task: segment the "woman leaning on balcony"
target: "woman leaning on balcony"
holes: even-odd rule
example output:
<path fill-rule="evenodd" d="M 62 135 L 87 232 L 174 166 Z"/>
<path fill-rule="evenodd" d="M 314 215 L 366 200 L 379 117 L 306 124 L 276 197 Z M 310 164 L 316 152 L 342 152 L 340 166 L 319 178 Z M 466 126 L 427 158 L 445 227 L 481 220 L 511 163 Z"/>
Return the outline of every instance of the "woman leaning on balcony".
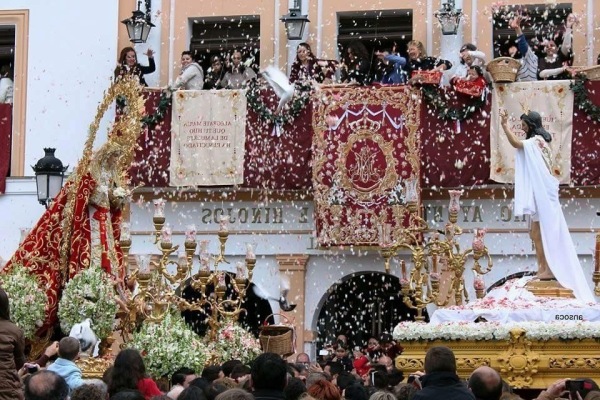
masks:
<path fill-rule="evenodd" d="M 337 63 L 336 61 L 317 59 L 313 53 L 309 44 L 307 43 L 300 43 L 297 48 L 297 53 L 296 58 L 291 67 L 290 80 L 290 84 L 298 81 L 313 80 L 319 83 L 323 83 L 327 79 L 331 79 L 335 71 Z"/>
<path fill-rule="evenodd" d="M 142 86 L 147 86 L 144 75 L 153 73 L 156 69 L 156 67 L 153 55 L 154 53 L 152 49 L 148 49 L 145 54 L 148 58 L 149 64 L 148 66 L 144 66 L 138 63 L 137 56 L 135 49 L 131 47 L 126 47 L 121 50 L 118 62 L 118 66 L 115 68 L 114 75 L 115 80 L 126 75 L 133 75 L 138 77 L 139 81 Z"/>
<path fill-rule="evenodd" d="M 245 87 L 250 80 L 256 78 L 256 73 L 249 67 L 242 63 L 242 53 L 238 50 L 234 50 L 231 57 L 232 63 L 228 70 L 225 74 L 222 82 L 222 86 L 227 89 L 240 89 Z"/>
<path fill-rule="evenodd" d="M 413 40 L 408 43 L 408 54 L 409 58 L 405 68 L 409 77 L 409 83 L 414 83 L 419 81 L 419 77 L 413 76 L 416 71 L 428 71 L 433 70 L 444 71 L 452 68 L 452 64 L 450 61 L 439 58 L 428 56 L 427 55 L 425 48 L 422 42 Z"/>

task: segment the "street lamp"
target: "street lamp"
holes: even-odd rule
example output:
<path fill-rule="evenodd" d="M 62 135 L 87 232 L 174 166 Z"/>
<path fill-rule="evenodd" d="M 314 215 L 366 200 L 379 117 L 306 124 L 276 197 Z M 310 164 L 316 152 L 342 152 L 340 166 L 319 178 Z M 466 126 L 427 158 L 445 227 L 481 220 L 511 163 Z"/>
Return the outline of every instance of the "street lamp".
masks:
<path fill-rule="evenodd" d="M 434 16 L 438 19 L 443 35 L 456 35 L 461 18 L 463 14 L 461 9 L 455 9 L 455 0 L 448 0 L 448 2 L 442 4 L 442 8 L 434 13 Z"/>
<path fill-rule="evenodd" d="M 303 37 L 304 30 L 307 22 L 310 22 L 307 15 L 300 15 L 301 11 L 299 3 L 299 0 L 294 0 L 294 4 L 292 8 L 289 9 L 289 13 L 281 17 L 280 19 L 285 25 L 288 40 L 301 40 Z"/>
<path fill-rule="evenodd" d="M 151 28 L 155 26 L 155 25 L 151 23 L 148 13 L 145 16 L 144 12 L 140 11 L 141 1 L 137 1 L 137 10 L 134 10 L 131 18 L 121 21 L 121 22 L 126 25 L 130 41 L 134 43 L 145 43 L 148 37 Z M 147 10 L 148 8 L 148 2 L 147 4 Z"/>
<path fill-rule="evenodd" d="M 62 161 L 54 156 L 56 148 L 44 148 L 45 156 L 38 161 L 32 168 L 35 171 L 38 201 L 47 208 L 52 201 L 58 194 L 62 187 L 64 176 L 64 174 L 68 167 L 63 167 Z"/>

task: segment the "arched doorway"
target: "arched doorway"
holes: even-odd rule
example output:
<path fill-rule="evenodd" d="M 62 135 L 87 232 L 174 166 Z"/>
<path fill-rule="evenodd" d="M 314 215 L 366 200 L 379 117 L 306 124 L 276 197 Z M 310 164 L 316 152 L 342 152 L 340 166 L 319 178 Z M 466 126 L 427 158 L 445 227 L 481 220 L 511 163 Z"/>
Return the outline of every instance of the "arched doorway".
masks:
<path fill-rule="evenodd" d="M 317 326 L 318 337 L 317 342 L 318 349 L 322 348 L 323 344 L 330 343 L 340 334 L 347 335 L 351 346 L 363 346 L 371 336 L 380 337 L 382 333 L 391 333 L 396 325 L 401 321 L 414 320 L 416 312 L 403 304 L 399 277 L 377 272 L 362 272 L 344 277 L 341 282 L 330 287 L 318 315 Z"/>

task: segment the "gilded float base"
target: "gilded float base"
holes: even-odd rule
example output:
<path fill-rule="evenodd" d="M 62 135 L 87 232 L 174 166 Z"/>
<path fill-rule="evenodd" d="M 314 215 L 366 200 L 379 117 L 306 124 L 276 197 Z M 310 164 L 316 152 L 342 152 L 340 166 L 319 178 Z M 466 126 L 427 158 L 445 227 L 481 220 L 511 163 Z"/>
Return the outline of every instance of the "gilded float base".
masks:
<path fill-rule="evenodd" d="M 558 281 L 554 280 L 548 281 L 544 281 L 535 279 L 528 282 L 525 286 L 528 291 L 532 292 L 535 296 L 542 297 L 552 297 L 571 298 L 575 298 L 575 297 L 571 289 L 564 288 Z"/>
<path fill-rule="evenodd" d="M 404 349 L 403 353 L 395 359 L 395 365 L 405 376 L 416 371 L 424 371 L 424 358 L 428 349 L 435 346 L 446 346 L 451 348 L 456 355 L 458 374 L 461 378 L 468 378 L 476 367 L 486 365 L 495 368 L 512 387 L 528 389 L 544 389 L 557 380 L 563 378 L 589 377 L 600 383 L 600 347 L 595 339 L 551 340 L 527 340 L 525 331 L 521 329 L 513 329 L 509 340 L 457 340 L 409 341 L 401 343 Z"/>
<path fill-rule="evenodd" d="M 81 358 L 76 361 L 76 365 L 81 369 L 83 379 L 102 379 L 104 372 L 113 364 L 114 360 L 113 359 L 101 358 L 87 357 L 85 358 Z"/>

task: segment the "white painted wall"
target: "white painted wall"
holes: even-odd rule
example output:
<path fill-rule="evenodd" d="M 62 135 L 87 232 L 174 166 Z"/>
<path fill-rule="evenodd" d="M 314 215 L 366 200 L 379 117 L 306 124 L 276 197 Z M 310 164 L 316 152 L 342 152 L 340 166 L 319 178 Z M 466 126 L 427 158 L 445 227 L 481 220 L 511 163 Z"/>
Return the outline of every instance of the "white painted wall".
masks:
<path fill-rule="evenodd" d="M 56 156 L 72 169 L 81 156 L 83 144 L 87 137 L 88 127 L 93 120 L 96 109 L 110 83 L 117 58 L 117 34 L 118 0 L 104 0 L 100 2 L 89 0 L 63 0 L 43 1 L 21 0 L 2 0 L 0 8 L 4 10 L 28 9 L 30 20 L 28 36 L 27 104 L 26 115 L 25 175 L 34 175 L 30 167 L 44 155 L 43 147 L 57 147 Z M 36 202 L 34 180 L 8 182 L 7 193 L 0 198 L 0 257 L 8 258 L 16 248 L 19 239 L 18 228 L 24 226 L 33 226 L 43 211 L 43 207 Z M 112 109 L 105 118 L 98 135 L 97 144 L 103 143 L 106 138 L 107 122 L 115 117 Z"/>

